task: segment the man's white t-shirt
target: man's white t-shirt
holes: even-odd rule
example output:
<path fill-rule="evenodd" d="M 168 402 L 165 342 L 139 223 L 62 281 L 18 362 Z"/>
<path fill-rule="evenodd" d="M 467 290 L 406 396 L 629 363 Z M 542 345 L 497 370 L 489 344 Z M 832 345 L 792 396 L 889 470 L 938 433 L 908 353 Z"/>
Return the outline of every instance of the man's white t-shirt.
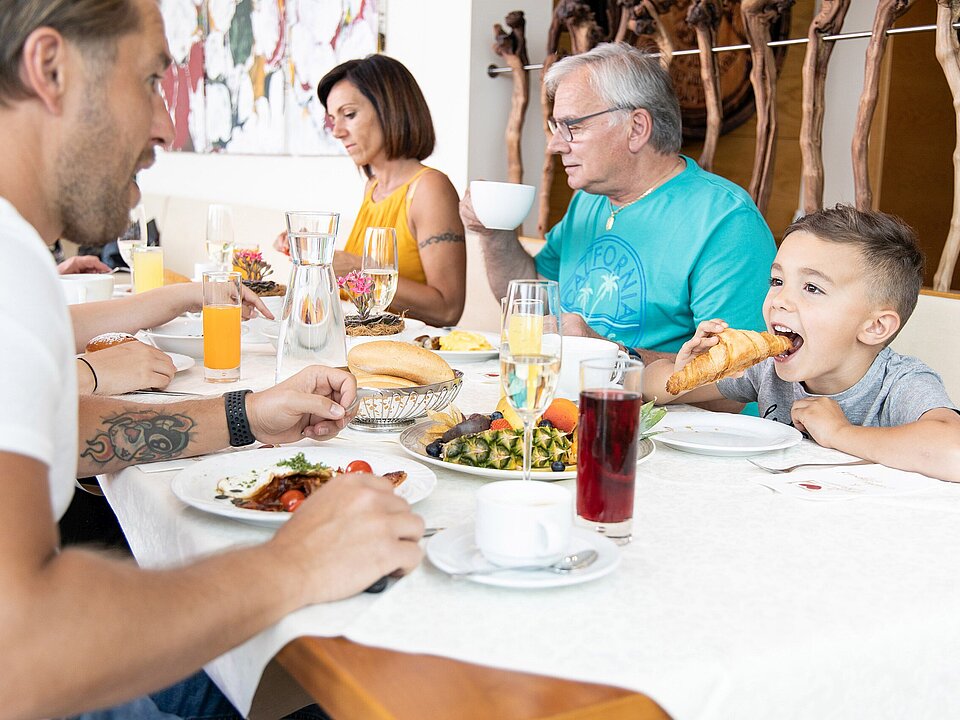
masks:
<path fill-rule="evenodd" d="M 26 456 L 46 463 L 54 518 L 59 519 L 67 509 L 74 493 L 77 463 L 78 407 L 74 333 L 55 263 L 47 247 L 36 231 L 9 202 L 0 196 L 0 245 L 6 270 L 0 286 L 0 451 Z M 4 473 L 7 483 L 20 480 Z"/>

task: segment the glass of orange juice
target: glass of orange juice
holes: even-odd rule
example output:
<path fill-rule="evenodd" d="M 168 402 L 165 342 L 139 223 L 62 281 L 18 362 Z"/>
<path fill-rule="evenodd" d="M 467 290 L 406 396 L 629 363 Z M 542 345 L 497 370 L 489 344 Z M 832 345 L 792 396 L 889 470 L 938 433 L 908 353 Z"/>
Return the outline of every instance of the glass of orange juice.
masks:
<path fill-rule="evenodd" d="M 240 379 L 241 296 L 241 273 L 230 271 L 209 271 L 202 274 L 203 305 L 202 309 L 204 360 L 204 377 L 207 382 L 234 382 Z"/>
<path fill-rule="evenodd" d="M 133 270 L 133 288 L 135 293 L 145 292 L 163 286 L 164 282 L 163 272 L 164 268 L 163 261 L 163 252 L 160 246 L 137 245 L 132 248 Z"/>

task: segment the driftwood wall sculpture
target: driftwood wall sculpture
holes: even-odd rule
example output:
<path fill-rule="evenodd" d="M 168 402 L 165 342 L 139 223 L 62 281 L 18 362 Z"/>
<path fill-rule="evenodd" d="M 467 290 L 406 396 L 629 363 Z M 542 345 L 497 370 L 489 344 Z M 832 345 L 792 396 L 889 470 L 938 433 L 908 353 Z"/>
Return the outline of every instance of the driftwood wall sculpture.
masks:
<path fill-rule="evenodd" d="M 776 105 L 777 70 L 773 51 L 768 44 L 772 38 L 771 28 L 792 6 L 795 0 L 742 0 L 741 11 L 752 57 L 751 82 L 755 95 L 757 117 L 755 158 L 749 192 L 762 213 L 766 212 L 772 188 L 777 130 Z"/>
<path fill-rule="evenodd" d="M 887 44 L 887 32 L 898 18 L 908 10 L 915 0 L 879 0 L 870 38 L 866 52 L 864 85 L 859 104 L 852 146 L 852 156 L 856 207 L 861 210 L 872 210 L 873 196 L 868 174 L 869 135 L 878 97 L 881 65 Z"/>
<path fill-rule="evenodd" d="M 822 150 L 822 136 L 825 105 L 825 86 L 828 66 L 834 43 L 824 41 L 822 37 L 839 33 L 850 5 L 850 0 L 823 0 L 820 12 L 814 17 L 808 32 L 808 40 L 802 73 L 802 109 L 800 139 L 800 146 L 802 162 L 802 209 L 805 214 L 821 209 L 823 202 L 824 172 Z"/>
<path fill-rule="evenodd" d="M 686 20 L 696 31 L 700 63 L 700 75 L 705 97 L 707 124 L 702 152 L 698 162 L 703 169 L 711 172 L 723 117 L 718 60 L 713 51 L 722 14 L 721 0 L 694 0 L 687 11 Z"/>
<path fill-rule="evenodd" d="M 960 0 L 938 0 L 936 31 L 936 56 L 944 72 L 952 95 L 954 109 L 957 120 L 957 144 L 953 153 L 954 181 L 952 218 L 947 238 L 934 279 L 934 290 L 948 291 L 960 251 L 960 46 L 956 30 L 951 26 L 960 20 Z"/>
<path fill-rule="evenodd" d="M 507 181 L 515 183 L 523 183 L 523 167 L 521 147 L 522 132 L 525 113 L 529 100 L 529 77 L 525 66 L 529 64 L 525 35 L 525 17 L 523 11 L 513 11 L 506 16 L 505 22 L 511 32 L 506 31 L 499 23 L 494 25 L 495 41 L 493 48 L 512 70 L 510 74 L 513 85 L 511 108 L 505 131 L 508 164 Z"/>
<path fill-rule="evenodd" d="M 672 23 L 666 20 L 665 16 L 676 3 L 676 0 L 644 0 L 633 7 L 633 16 L 627 25 L 638 38 L 651 38 L 660 54 L 661 65 L 666 69 L 670 68 L 676 46 L 676 41 Z"/>

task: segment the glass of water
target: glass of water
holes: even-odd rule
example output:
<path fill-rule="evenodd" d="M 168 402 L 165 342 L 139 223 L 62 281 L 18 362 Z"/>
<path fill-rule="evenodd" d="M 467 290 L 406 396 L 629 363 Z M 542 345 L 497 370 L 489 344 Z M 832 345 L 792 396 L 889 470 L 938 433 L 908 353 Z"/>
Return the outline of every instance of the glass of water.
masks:
<path fill-rule="evenodd" d="M 131 209 L 129 216 L 130 223 L 122 235 L 118 237 L 117 243 L 121 257 L 128 267 L 132 269 L 133 261 L 133 247 L 139 245 L 147 245 L 147 223 L 145 211 L 142 205 L 138 205 Z"/>
<path fill-rule="evenodd" d="M 234 226 L 231 207 L 220 204 L 211 204 L 208 209 L 206 233 L 206 248 L 209 261 L 217 265 L 222 271 L 228 271 L 232 269 L 235 243 Z"/>

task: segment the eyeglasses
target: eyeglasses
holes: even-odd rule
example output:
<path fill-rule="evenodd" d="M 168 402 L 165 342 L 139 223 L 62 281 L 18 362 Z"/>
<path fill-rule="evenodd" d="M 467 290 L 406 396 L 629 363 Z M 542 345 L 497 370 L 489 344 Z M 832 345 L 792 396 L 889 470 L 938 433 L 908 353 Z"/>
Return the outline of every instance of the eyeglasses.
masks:
<path fill-rule="evenodd" d="M 603 110 L 577 118 L 568 120 L 557 120 L 551 117 L 547 119 L 547 126 L 551 134 L 555 134 L 559 131 L 562 139 L 567 142 L 573 142 L 573 127 L 587 120 L 607 113 L 627 109 L 619 107 L 612 107 L 607 109 Z"/>

